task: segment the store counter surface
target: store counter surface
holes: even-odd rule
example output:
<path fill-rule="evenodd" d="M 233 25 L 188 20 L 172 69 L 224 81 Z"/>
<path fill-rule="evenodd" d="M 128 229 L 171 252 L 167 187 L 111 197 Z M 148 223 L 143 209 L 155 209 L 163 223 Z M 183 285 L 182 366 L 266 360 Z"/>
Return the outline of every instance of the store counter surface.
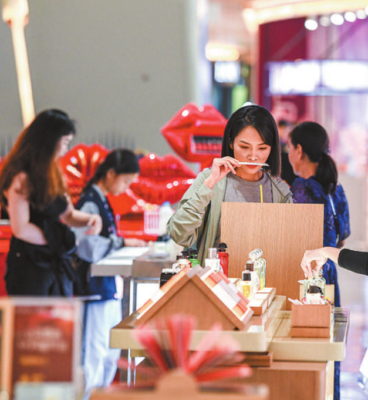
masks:
<path fill-rule="evenodd" d="M 280 311 L 277 316 L 280 322 L 278 329 L 270 344 L 269 351 L 273 352 L 273 360 L 303 361 L 308 361 L 321 362 L 330 360 L 333 361 L 342 361 L 345 357 L 346 342 L 349 324 L 349 319 L 350 313 L 348 308 L 334 308 L 334 312 L 330 338 L 294 338 L 290 336 L 291 322 L 291 311 Z"/>
<path fill-rule="evenodd" d="M 266 352 L 270 344 L 279 327 L 281 321 L 277 317 L 280 310 L 284 308 L 286 296 L 276 296 L 268 310 L 261 316 L 252 317 L 246 326 L 243 331 L 226 331 L 226 333 L 231 335 L 234 339 L 238 341 L 240 345 L 240 350 L 246 352 Z M 117 348 L 135 350 L 143 350 L 142 346 L 132 338 L 131 332 L 138 314 L 134 313 L 124 320 L 118 325 L 111 330 L 110 341 L 111 348 Z M 192 342 L 190 348 L 194 350 L 207 331 L 194 331 Z"/>
<path fill-rule="evenodd" d="M 283 311 L 285 303 L 285 296 L 277 296 L 267 311 L 260 317 L 252 317 L 246 327 L 241 331 L 225 331 L 240 343 L 240 351 L 249 352 L 263 352 L 268 351 L 273 352 L 273 360 L 304 361 L 313 362 L 340 361 L 344 359 L 347 334 L 349 322 L 349 310 L 345 308 L 335 308 L 333 322 L 331 329 L 331 336 L 329 339 L 311 338 L 293 338 L 290 336 L 291 320 L 291 311 Z M 134 313 L 124 320 L 118 325 L 111 330 L 110 343 L 111 347 L 116 348 L 135 350 L 143 350 L 142 346 L 132 338 L 131 332 L 138 313 Z M 194 331 L 191 345 L 191 349 L 195 349 L 201 339 L 205 335 L 206 331 Z"/>
<path fill-rule="evenodd" d="M 123 247 L 123 248 L 113 252 L 98 262 L 91 265 L 91 272 L 92 276 L 112 276 L 119 275 L 127 277 L 140 278 L 159 278 L 163 268 L 171 268 L 173 261 L 174 263 L 173 257 L 166 253 L 161 255 L 152 253 L 149 247 Z"/>

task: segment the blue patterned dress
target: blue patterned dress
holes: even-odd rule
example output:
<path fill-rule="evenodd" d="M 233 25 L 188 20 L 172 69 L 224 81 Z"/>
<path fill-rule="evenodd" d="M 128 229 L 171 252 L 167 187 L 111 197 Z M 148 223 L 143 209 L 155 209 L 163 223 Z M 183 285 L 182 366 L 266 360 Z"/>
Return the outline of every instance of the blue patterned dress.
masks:
<path fill-rule="evenodd" d="M 292 185 L 290 189 L 293 194 L 294 203 L 301 203 L 324 204 L 324 237 L 323 246 L 336 247 L 337 235 L 337 229 L 339 234 L 339 241 L 345 240 L 350 234 L 349 211 L 346 196 L 341 185 L 338 185 L 335 193 L 331 196 L 336 212 L 338 222 L 336 225 L 329 196 L 324 193 L 322 186 L 313 176 L 307 179 L 301 178 L 297 178 Z M 323 274 L 327 284 L 335 284 L 335 307 L 341 307 L 340 296 L 336 266 L 330 259 L 323 267 Z"/>
<path fill-rule="evenodd" d="M 339 241 L 345 240 L 350 234 L 349 212 L 347 200 L 343 189 L 341 185 L 337 185 L 336 192 L 331 197 L 335 208 L 337 219 L 338 220 L 336 224 L 329 196 L 324 193 L 322 186 L 313 176 L 307 179 L 298 178 L 294 181 L 290 189 L 293 194 L 294 203 L 301 203 L 324 204 L 324 237 L 323 246 L 336 247 L 337 241 L 337 232 L 339 235 Z M 330 259 L 323 267 L 323 274 L 327 284 L 335 284 L 335 307 L 341 306 L 336 265 Z M 334 362 L 334 400 L 340 400 L 340 362 Z"/>

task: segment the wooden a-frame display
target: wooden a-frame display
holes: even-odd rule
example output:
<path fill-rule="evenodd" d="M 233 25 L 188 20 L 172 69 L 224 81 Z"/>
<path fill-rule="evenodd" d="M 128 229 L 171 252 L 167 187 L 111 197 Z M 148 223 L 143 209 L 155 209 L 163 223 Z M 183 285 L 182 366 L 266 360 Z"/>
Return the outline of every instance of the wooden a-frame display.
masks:
<path fill-rule="evenodd" d="M 221 322 L 223 330 L 243 330 L 253 313 L 249 307 L 241 318 L 234 314 L 231 310 L 200 277 L 203 272 L 202 268 L 198 266 L 187 271 L 182 271 L 176 276 L 172 278 L 161 288 L 165 290 L 156 301 L 155 296 L 138 310 L 138 316 L 135 322 L 135 327 L 153 320 L 163 318 L 177 313 L 194 315 L 197 319 L 197 330 L 207 330 L 211 328 L 215 322 Z"/>
<path fill-rule="evenodd" d="M 260 248 L 267 263 L 266 274 L 266 286 L 276 288 L 277 295 L 283 295 L 288 298 L 299 299 L 299 287 L 298 280 L 304 279 L 304 274 L 300 266 L 304 251 L 323 247 L 323 235 L 324 205 L 318 204 L 227 203 L 222 203 L 221 226 L 221 240 L 227 244 L 230 256 L 229 261 L 229 277 L 240 278 L 250 252 L 256 248 Z M 287 301 L 287 308 L 291 309 L 291 303 Z"/>

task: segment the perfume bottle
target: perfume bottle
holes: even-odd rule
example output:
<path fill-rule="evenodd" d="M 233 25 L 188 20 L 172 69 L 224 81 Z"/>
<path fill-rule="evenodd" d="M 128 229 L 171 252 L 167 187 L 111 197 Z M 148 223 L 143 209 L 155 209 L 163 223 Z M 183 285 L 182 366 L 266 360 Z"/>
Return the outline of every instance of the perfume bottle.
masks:
<path fill-rule="evenodd" d="M 221 266 L 225 275 L 228 276 L 228 275 L 229 255 L 226 250 L 227 250 L 227 246 L 225 243 L 221 243 L 217 246 L 218 256 Z"/>
<path fill-rule="evenodd" d="M 209 267 L 215 272 L 223 272 L 223 270 L 221 266 L 219 258 L 217 256 L 217 249 L 215 248 L 209 248 L 208 251 L 208 257 L 209 258 L 205 259 L 205 267 Z"/>
<path fill-rule="evenodd" d="M 306 298 L 308 291 L 311 286 L 317 286 L 321 294 L 321 296 L 325 296 L 326 281 L 323 277 L 323 272 L 321 268 L 318 274 L 314 271 L 313 272 L 313 277 L 309 278 L 304 281 L 304 297 Z"/>
<path fill-rule="evenodd" d="M 257 273 L 259 277 L 260 281 L 260 290 L 264 289 L 266 285 L 266 261 L 263 257 L 262 259 L 263 251 L 260 249 L 256 249 L 249 253 L 249 256 L 254 263 L 254 269 Z"/>
<path fill-rule="evenodd" d="M 184 250 L 181 254 L 179 259 L 178 260 L 178 269 L 181 270 L 186 267 L 191 267 L 191 263 L 189 259 L 189 252 L 188 250 Z"/>
<path fill-rule="evenodd" d="M 254 267 L 254 263 L 252 260 L 248 260 L 245 266 L 245 271 L 249 271 L 251 273 L 253 289 L 253 293 L 255 296 L 255 294 L 259 289 L 260 291 L 260 281 L 258 273 L 255 271 Z"/>
<path fill-rule="evenodd" d="M 253 297 L 253 292 L 252 277 L 250 271 L 243 271 L 242 274 L 242 280 L 240 284 L 241 284 L 241 290 L 244 296 L 250 299 Z"/>
<path fill-rule="evenodd" d="M 159 286 L 160 288 L 172 277 L 177 274 L 178 271 L 176 269 L 170 268 L 164 269 L 166 268 L 162 269 L 160 277 Z"/>
<path fill-rule="evenodd" d="M 322 295 L 320 287 L 319 287 L 315 285 L 310 285 L 307 291 L 306 296 L 306 304 L 322 304 L 323 300 L 322 302 L 321 294 Z"/>
<path fill-rule="evenodd" d="M 200 265 L 200 263 L 198 259 L 198 251 L 195 249 L 189 249 L 189 259 L 191 263 L 191 268 L 193 268 L 198 265 Z"/>

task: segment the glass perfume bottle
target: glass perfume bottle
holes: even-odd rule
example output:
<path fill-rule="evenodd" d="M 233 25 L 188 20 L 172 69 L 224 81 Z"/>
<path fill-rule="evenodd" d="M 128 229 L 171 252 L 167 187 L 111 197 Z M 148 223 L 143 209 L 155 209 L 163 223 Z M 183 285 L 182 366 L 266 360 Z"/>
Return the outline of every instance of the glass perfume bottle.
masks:
<path fill-rule="evenodd" d="M 229 255 L 227 252 L 227 246 L 225 243 L 221 243 L 217 246 L 218 256 L 221 266 L 225 275 L 228 276 L 228 269 L 229 259 Z"/>
<path fill-rule="evenodd" d="M 241 290 L 244 296 L 250 299 L 253 297 L 253 292 L 252 277 L 250 271 L 243 271 L 242 273 Z"/>
<path fill-rule="evenodd" d="M 264 289 L 266 285 L 266 261 L 263 257 L 262 259 L 263 251 L 260 249 L 256 249 L 249 253 L 250 260 L 251 259 L 254 263 L 254 269 L 257 273 L 259 277 L 260 281 L 260 290 Z"/>
<path fill-rule="evenodd" d="M 178 269 L 181 270 L 186 267 L 191 267 L 191 263 L 189 259 L 189 252 L 188 250 L 184 250 L 181 254 L 178 260 L 177 259 L 178 265 Z"/>
<path fill-rule="evenodd" d="M 191 263 L 191 268 L 194 268 L 195 266 L 200 265 L 200 263 L 198 259 L 198 251 L 195 249 L 190 249 L 189 252 L 189 259 Z"/>
<path fill-rule="evenodd" d="M 320 304 L 322 303 L 322 299 L 321 297 L 322 295 L 320 287 L 314 285 L 310 285 L 307 291 L 306 296 L 306 304 Z"/>
<path fill-rule="evenodd" d="M 313 272 L 313 277 L 309 278 L 304 281 L 304 297 L 306 298 L 308 291 L 311 286 L 317 286 L 321 294 L 321 296 L 325 296 L 326 281 L 323 277 L 323 272 L 322 268 L 321 268 L 318 274 L 314 271 Z"/>
<path fill-rule="evenodd" d="M 253 294 L 257 293 L 258 290 L 260 290 L 260 281 L 258 273 L 255 271 L 254 267 L 254 263 L 252 260 L 248 260 L 245 266 L 245 271 L 249 271 L 251 273 L 253 289 Z"/>
<path fill-rule="evenodd" d="M 215 272 L 223 272 L 223 270 L 221 266 L 219 258 L 217 256 L 217 249 L 215 248 L 209 248 L 208 251 L 208 258 L 205 259 L 205 267 L 209 267 Z"/>

